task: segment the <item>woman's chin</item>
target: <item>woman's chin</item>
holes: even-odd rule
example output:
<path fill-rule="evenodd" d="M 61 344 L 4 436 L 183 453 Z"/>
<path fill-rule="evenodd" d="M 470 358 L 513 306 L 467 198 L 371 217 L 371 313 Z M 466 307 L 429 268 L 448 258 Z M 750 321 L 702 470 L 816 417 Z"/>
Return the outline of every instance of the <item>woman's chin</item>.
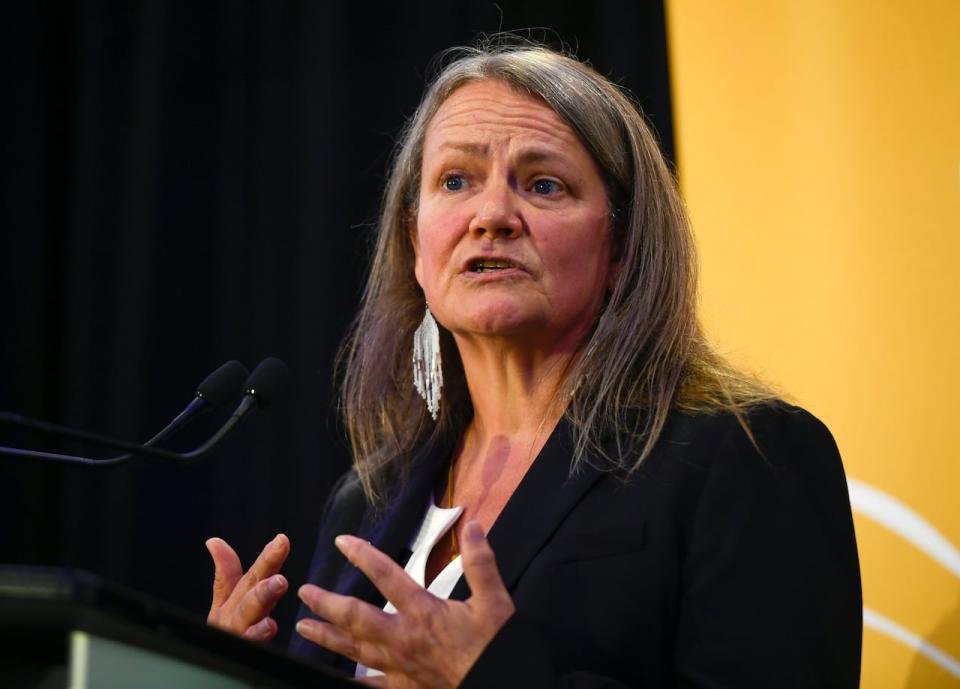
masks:
<path fill-rule="evenodd" d="M 465 314 L 458 317 L 449 329 L 455 334 L 470 337 L 481 337 L 494 339 L 515 338 L 522 339 L 544 326 L 544 319 L 507 309 L 493 309 L 471 315 L 467 318 Z"/>

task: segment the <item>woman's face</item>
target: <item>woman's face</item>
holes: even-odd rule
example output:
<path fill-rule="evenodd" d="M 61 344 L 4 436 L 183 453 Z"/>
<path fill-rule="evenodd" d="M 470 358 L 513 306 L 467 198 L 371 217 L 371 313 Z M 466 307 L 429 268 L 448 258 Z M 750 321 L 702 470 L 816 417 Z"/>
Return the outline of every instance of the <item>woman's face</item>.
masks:
<path fill-rule="evenodd" d="M 612 275 L 608 205 L 605 187 L 595 162 L 570 127 L 547 105 L 498 81 L 479 81 L 460 87 L 444 102 L 430 122 L 425 136 L 418 210 L 412 236 L 416 253 L 415 273 L 436 319 L 458 338 L 504 337 L 535 348 L 575 350 L 593 325 Z"/>

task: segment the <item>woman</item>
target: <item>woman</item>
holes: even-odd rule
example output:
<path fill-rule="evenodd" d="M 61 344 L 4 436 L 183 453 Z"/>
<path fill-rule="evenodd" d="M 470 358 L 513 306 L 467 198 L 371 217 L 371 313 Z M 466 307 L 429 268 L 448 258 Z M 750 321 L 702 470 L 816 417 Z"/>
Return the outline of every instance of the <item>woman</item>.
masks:
<path fill-rule="evenodd" d="M 727 366 L 707 345 L 695 315 L 696 283 L 692 239 L 672 177 L 640 112 L 611 82 L 575 60 L 537 46 L 466 50 L 435 78 L 400 142 L 386 193 L 377 246 L 361 310 L 345 349 L 344 407 L 356 462 L 328 502 L 292 648 L 383 686 L 854 687 L 858 685 L 861 605 L 856 549 L 842 467 L 830 433 L 808 413 L 775 400 L 763 387 Z M 270 638 L 277 630 L 268 613 L 288 586 L 278 571 L 290 545 L 279 535 L 245 576 L 230 548 L 217 538 L 208 543 L 218 571 L 210 622 L 254 638 Z"/>

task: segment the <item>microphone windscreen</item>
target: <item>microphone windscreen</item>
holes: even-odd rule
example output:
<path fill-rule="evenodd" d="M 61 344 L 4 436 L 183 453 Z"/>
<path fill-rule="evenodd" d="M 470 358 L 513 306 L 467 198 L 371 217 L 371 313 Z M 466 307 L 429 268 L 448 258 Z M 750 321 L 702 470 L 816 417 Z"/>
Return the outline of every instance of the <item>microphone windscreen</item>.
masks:
<path fill-rule="evenodd" d="M 279 359 L 269 356 L 260 363 L 246 381 L 244 385 L 244 393 L 255 396 L 260 407 L 267 407 L 275 398 L 284 385 L 289 372 L 287 365 Z"/>
<path fill-rule="evenodd" d="M 196 388 L 197 395 L 204 399 L 212 408 L 216 408 L 227 402 L 235 395 L 249 375 L 247 368 L 240 362 L 233 360 L 227 362 L 212 373 Z"/>

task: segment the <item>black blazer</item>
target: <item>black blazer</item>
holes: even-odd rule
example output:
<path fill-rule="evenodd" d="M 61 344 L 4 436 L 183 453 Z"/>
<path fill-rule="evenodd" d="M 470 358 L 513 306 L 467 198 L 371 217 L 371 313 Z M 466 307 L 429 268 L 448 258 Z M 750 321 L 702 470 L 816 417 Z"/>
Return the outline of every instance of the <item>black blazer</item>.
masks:
<path fill-rule="evenodd" d="M 756 408 L 748 417 L 760 454 L 734 416 L 673 413 L 659 441 L 640 472 L 627 482 L 589 467 L 569 478 L 571 450 L 568 425 L 561 421 L 488 534 L 503 578 L 517 611 L 483 653 L 461 686 L 465 687 L 523 687 L 746 688 L 833 687 L 855 689 L 859 684 L 862 608 L 858 560 L 846 484 L 838 452 L 829 431 L 808 412 L 780 403 Z M 382 606 L 385 600 L 358 570 L 348 565 L 331 542 L 339 532 L 361 535 L 402 564 L 409 555 L 407 544 L 420 525 L 428 499 L 452 453 L 452 446 L 436 443 L 415 456 L 410 474 L 385 511 L 370 510 L 353 472 L 342 478 L 328 503 L 308 581 Z M 354 665 L 294 635 L 291 651 L 352 671 Z M 470 592 L 462 577 L 450 598 L 464 600 Z"/>

